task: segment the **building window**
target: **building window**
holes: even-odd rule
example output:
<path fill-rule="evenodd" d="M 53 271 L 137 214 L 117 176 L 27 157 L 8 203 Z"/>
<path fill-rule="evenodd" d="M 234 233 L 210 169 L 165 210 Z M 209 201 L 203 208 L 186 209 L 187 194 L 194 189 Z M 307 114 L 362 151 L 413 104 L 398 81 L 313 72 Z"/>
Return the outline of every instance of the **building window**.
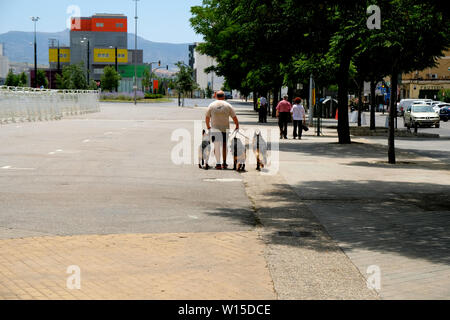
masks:
<path fill-rule="evenodd" d="M 101 28 L 105 27 L 104 26 L 104 23 L 96 23 L 96 27 Z"/>
<path fill-rule="evenodd" d="M 116 23 L 116 28 L 123 28 L 124 27 L 123 23 Z"/>

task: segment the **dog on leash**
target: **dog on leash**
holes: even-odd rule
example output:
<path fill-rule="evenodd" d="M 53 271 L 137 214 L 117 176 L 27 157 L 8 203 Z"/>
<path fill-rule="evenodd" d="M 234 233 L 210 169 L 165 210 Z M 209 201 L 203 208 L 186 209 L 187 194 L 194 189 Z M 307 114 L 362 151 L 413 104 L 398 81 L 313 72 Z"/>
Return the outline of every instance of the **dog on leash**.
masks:
<path fill-rule="evenodd" d="M 211 137 L 209 133 L 206 133 L 206 130 L 202 130 L 202 142 L 200 146 L 199 147 L 199 168 L 202 169 L 208 170 L 210 168 L 208 164 L 209 158 L 210 158 L 211 148 Z"/>
<path fill-rule="evenodd" d="M 245 146 L 240 139 L 235 136 L 231 140 L 231 146 L 230 144 L 231 151 L 233 155 L 234 164 L 233 169 L 239 172 L 245 172 L 246 152 L 246 148 Z"/>
<path fill-rule="evenodd" d="M 257 168 L 255 168 L 259 171 L 266 166 L 267 162 L 267 144 L 259 130 L 256 130 L 253 139 L 253 150 L 256 157 L 257 163 Z"/>

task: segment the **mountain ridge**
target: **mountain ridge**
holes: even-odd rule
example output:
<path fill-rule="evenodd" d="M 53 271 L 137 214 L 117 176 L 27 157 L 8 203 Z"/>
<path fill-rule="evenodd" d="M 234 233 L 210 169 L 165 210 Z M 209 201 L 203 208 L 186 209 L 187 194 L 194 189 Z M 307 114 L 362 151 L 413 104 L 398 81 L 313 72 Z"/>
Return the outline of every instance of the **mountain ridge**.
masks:
<path fill-rule="evenodd" d="M 188 47 L 190 43 L 175 44 L 167 42 L 154 42 L 138 36 L 138 49 L 144 49 L 144 62 L 161 61 L 163 65 L 169 64 L 173 66 L 173 63 L 180 61 L 188 63 Z M 0 43 L 4 43 L 4 55 L 8 57 L 11 62 L 23 62 L 34 63 L 34 32 L 18 31 L 10 31 L 5 33 L 0 34 Z M 61 46 L 66 46 L 70 45 L 70 31 L 68 29 L 58 32 L 37 32 L 37 36 L 38 64 L 48 65 L 48 47 L 49 39 L 53 38 L 59 40 Z M 128 33 L 128 49 L 134 49 L 134 33 Z"/>

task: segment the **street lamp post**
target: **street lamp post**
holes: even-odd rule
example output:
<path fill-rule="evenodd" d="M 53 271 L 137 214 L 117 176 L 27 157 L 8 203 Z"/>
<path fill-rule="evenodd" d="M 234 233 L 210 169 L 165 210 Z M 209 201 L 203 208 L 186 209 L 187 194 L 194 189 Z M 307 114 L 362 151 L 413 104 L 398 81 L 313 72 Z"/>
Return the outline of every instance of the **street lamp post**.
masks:
<path fill-rule="evenodd" d="M 90 40 L 86 38 L 82 38 L 84 39 L 80 42 L 85 43 L 83 42 L 87 41 L 87 81 L 89 87 L 90 77 Z"/>
<path fill-rule="evenodd" d="M 134 64 L 135 70 L 134 85 L 134 104 L 137 105 L 137 27 L 138 19 L 137 8 L 137 4 L 139 0 L 133 0 L 135 3 L 135 43 L 134 60 L 135 58 Z"/>
<path fill-rule="evenodd" d="M 37 85 L 37 41 L 36 30 L 36 26 L 37 22 L 41 19 L 38 17 L 31 17 L 31 19 L 34 23 L 34 86 L 36 89 Z"/>

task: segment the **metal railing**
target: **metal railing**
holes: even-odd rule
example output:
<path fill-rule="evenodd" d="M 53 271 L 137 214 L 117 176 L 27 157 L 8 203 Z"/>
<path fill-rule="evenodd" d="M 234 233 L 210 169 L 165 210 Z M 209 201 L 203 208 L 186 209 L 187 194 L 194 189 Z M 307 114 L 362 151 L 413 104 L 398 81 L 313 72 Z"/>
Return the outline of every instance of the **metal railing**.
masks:
<path fill-rule="evenodd" d="M 0 86 L 0 124 L 22 122 L 59 120 L 66 116 L 80 115 L 82 114 L 100 112 L 99 97 L 99 92 L 90 90 L 55 90 L 17 87 Z"/>

